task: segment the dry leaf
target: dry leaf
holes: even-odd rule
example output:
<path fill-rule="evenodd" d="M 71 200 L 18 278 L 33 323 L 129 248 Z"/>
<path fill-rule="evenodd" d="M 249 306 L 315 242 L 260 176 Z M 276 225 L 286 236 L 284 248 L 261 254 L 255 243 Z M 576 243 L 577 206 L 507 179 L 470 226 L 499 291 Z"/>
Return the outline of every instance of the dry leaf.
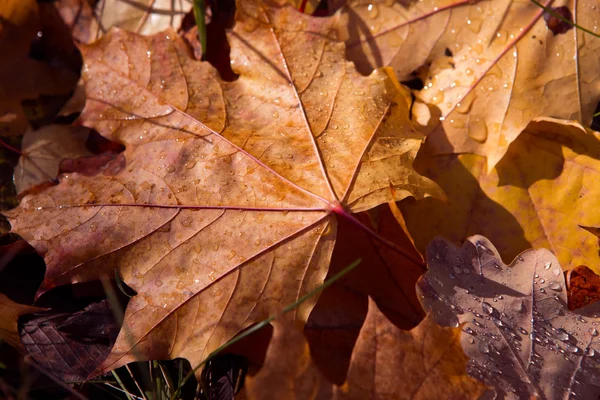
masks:
<path fill-rule="evenodd" d="M 116 338 L 119 328 L 115 320 L 114 312 L 106 299 L 89 305 L 83 310 L 72 313 L 52 311 L 38 312 L 27 317 L 23 323 L 20 332 L 20 341 L 32 358 L 62 380 L 67 381 L 84 381 L 107 356 Z"/>
<path fill-rule="evenodd" d="M 63 125 L 49 125 L 35 131 L 27 131 L 23 137 L 21 146 L 22 154 L 15 169 L 14 181 L 17 193 L 21 193 L 35 185 L 55 179 L 58 175 L 60 162 L 67 158 L 73 158 L 92 155 L 84 146 L 90 130 L 86 128 Z"/>
<path fill-rule="evenodd" d="M 57 94 L 69 94 L 78 77 L 67 69 L 54 68 L 48 64 L 29 58 L 30 43 L 40 28 L 37 0 L 7 0 L 0 4 L 0 52 L 5 55 L 0 66 L 0 135 L 5 136 L 22 134 L 29 125 L 21 105 L 21 101 L 35 98 L 42 94 L 52 95 Z"/>
<path fill-rule="evenodd" d="M 408 119 L 408 105 L 396 81 L 383 70 L 362 78 L 343 57 L 344 45 L 336 40 L 334 30 L 335 19 L 317 19 L 300 14 L 287 6 L 270 6 L 255 2 L 238 3 L 237 23 L 230 35 L 233 68 L 241 77 L 233 83 L 222 82 L 210 65 L 192 60 L 182 40 L 172 30 L 149 38 L 116 30 L 89 47 L 82 47 L 88 101 L 81 120 L 108 138 L 124 144 L 125 169 L 113 175 L 107 173 L 90 178 L 75 174 L 61 177 L 61 183 L 45 192 L 25 197 L 19 207 L 8 214 L 14 229 L 46 257 L 47 272 L 41 293 L 56 285 L 93 279 L 117 266 L 127 284 L 137 292 L 128 305 L 123 329 L 102 370 L 107 371 L 134 360 L 185 357 L 195 366 L 212 350 L 244 328 L 297 299 L 323 282 L 335 242 L 338 215 L 368 229 L 350 214 L 393 200 L 389 187 L 393 186 L 397 200 L 410 195 L 420 197 L 440 193 L 436 185 L 415 173 L 411 165 L 422 138 Z M 302 304 L 293 316 L 299 324 L 305 322 L 314 303 L 314 298 Z"/>
<path fill-rule="evenodd" d="M 472 234 L 482 234 L 494 242 L 502 257 L 510 260 L 528 248 L 549 248 L 556 254 L 563 268 L 568 269 L 583 264 L 599 272 L 598 238 L 579 225 L 600 223 L 592 205 L 597 200 L 599 192 L 597 175 L 600 170 L 600 144 L 592 132 L 584 129 L 578 123 L 545 119 L 532 123 L 513 144 L 503 160 L 488 175 L 483 157 L 472 155 L 433 156 L 424 152 L 419 155 L 415 163 L 417 170 L 435 181 L 443 188 L 449 199 L 447 204 L 430 198 L 415 203 L 408 199 L 399 204 L 408 228 L 420 251 L 424 251 L 426 244 L 439 234 L 459 245 Z M 589 196 L 589 204 L 582 203 Z"/>
<path fill-rule="evenodd" d="M 567 271 L 568 304 L 570 310 L 575 310 L 587 306 L 600 300 L 600 277 L 589 268 L 582 265 Z"/>
<path fill-rule="evenodd" d="M 382 0 L 354 2 L 348 10 L 349 25 L 342 24 L 341 29 L 348 29 L 348 55 L 364 73 L 375 67 L 391 65 L 401 80 L 409 77 L 412 72 L 418 70 L 425 86 L 417 95 L 421 99 L 440 108 L 443 122 L 431 138 L 438 153 L 474 152 L 488 157 L 488 169 L 492 169 L 507 151 L 508 147 L 533 119 L 546 116 L 578 120 L 589 127 L 600 96 L 597 80 L 599 39 L 578 29 L 560 33 L 556 28 L 573 28 L 562 21 L 555 21 L 533 2 L 502 1 L 428 0 L 415 2 Z M 598 0 L 587 0 L 575 4 L 564 1 L 543 3 L 563 12 L 564 16 L 582 26 L 596 31 Z"/>
<path fill-rule="evenodd" d="M 39 308 L 16 303 L 0 292 L 0 340 L 5 341 L 12 346 L 24 352 L 24 348 L 19 337 L 18 326 L 18 318 L 23 315 L 30 313 L 39 312 L 43 310 Z"/>
<path fill-rule="evenodd" d="M 374 301 L 370 299 L 368 313 L 352 355 L 347 381 L 341 386 L 331 386 L 313 364 L 308 346 L 302 334 L 284 320 L 274 322 L 274 332 L 264 365 L 257 375 L 246 379 L 246 393 L 250 399 L 431 399 L 437 398 L 478 399 L 487 387 L 466 375 L 467 357 L 463 354 L 459 340 L 460 329 L 439 327 L 429 315 L 415 328 L 409 332 L 401 330 L 394 326 L 377 307 Z"/>
<path fill-rule="evenodd" d="M 424 308 L 431 310 L 436 321 L 442 325 L 457 326 L 464 323 L 461 343 L 466 355 L 470 358 L 469 373 L 496 389 L 501 398 L 530 398 L 561 399 L 575 396 L 579 398 L 597 398 L 600 393 L 600 344 L 597 326 L 600 321 L 597 317 L 584 317 L 567 309 L 567 294 L 563 273 L 556 257 L 549 250 L 526 250 L 509 265 L 505 265 L 489 240 L 482 236 L 471 236 L 460 249 L 443 239 L 436 239 L 427 248 L 428 271 L 420 280 L 417 286 Z"/>
<path fill-rule="evenodd" d="M 73 37 L 79 43 L 90 43 L 98 39 L 113 27 L 117 27 L 144 35 L 151 35 L 171 27 L 176 29 L 180 28 L 183 18 L 192 8 L 193 1 L 189 0 L 98 0 L 93 9 L 87 0 L 57 0 L 55 5 L 66 24 L 71 29 Z"/>

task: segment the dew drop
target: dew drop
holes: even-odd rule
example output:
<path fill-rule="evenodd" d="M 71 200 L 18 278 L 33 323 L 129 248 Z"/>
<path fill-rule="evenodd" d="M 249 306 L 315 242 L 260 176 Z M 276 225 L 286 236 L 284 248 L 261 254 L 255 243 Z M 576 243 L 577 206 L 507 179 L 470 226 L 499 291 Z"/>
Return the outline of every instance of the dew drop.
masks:
<path fill-rule="evenodd" d="M 490 352 L 490 347 L 488 343 L 484 341 L 479 341 L 478 344 L 478 350 L 482 352 L 484 354 L 489 354 Z"/>
<path fill-rule="evenodd" d="M 377 18 L 377 17 L 379 14 L 378 6 L 375 4 L 369 4 L 367 8 L 367 14 L 369 18 L 373 19 Z"/>
<path fill-rule="evenodd" d="M 487 302 L 483 302 L 482 305 L 482 309 L 485 313 L 490 314 L 491 314 L 494 312 L 494 308 L 488 303 Z"/>
<path fill-rule="evenodd" d="M 552 262 L 549 262 L 545 264 L 544 267 L 547 271 L 548 270 L 551 268 L 552 264 Z"/>
<path fill-rule="evenodd" d="M 569 334 L 562 328 L 560 328 L 556 330 L 555 337 L 559 340 L 564 341 L 568 341 L 569 339 Z"/>
<path fill-rule="evenodd" d="M 163 284 L 164 283 L 160 280 L 157 280 L 155 283 L 155 284 L 157 287 L 161 287 Z"/>
<path fill-rule="evenodd" d="M 484 121 L 478 118 L 469 123 L 469 130 L 468 135 L 474 140 L 480 143 L 484 143 L 488 137 L 488 132 L 487 125 Z"/>
<path fill-rule="evenodd" d="M 573 354 L 577 354 L 580 350 L 580 348 L 576 346 L 569 344 L 567 344 L 566 349 L 569 352 Z"/>
<path fill-rule="evenodd" d="M 562 284 L 556 281 L 552 281 L 549 285 L 549 288 L 555 291 L 561 291 L 562 289 Z"/>

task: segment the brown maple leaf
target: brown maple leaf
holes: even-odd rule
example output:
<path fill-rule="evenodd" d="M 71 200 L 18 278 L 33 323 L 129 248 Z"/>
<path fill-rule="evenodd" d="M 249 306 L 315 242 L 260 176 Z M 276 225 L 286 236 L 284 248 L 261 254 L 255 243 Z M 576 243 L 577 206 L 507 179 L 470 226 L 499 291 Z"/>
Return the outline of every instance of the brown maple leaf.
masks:
<path fill-rule="evenodd" d="M 349 221 L 395 252 L 408 253 L 377 234 L 350 214 L 411 195 L 418 197 L 441 193 L 435 184 L 413 171 L 412 162 L 423 137 L 409 121 L 406 94 L 384 69 L 364 78 L 343 58 L 344 46 L 335 36 L 335 18 L 318 19 L 305 16 L 286 6 L 247 1 L 238 4 L 237 24 L 230 34 L 233 69 L 241 76 L 234 82 L 224 82 L 210 65 L 193 60 L 181 39 L 171 30 L 148 38 L 116 29 L 91 46 L 83 48 L 87 101 L 81 120 L 109 139 L 125 144 L 126 167 L 118 173 L 86 177 L 76 173 L 62 176 L 58 185 L 38 194 L 25 197 L 18 208 L 8 213 L 13 228 L 46 257 L 47 273 L 40 292 L 61 284 L 95 279 L 117 267 L 128 285 L 138 292 L 128 304 L 124 324 L 113 350 L 100 369 L 105 372 L 133 360 L 184 357 L 194 365 L 237 332 L 294 301 L 320 284 L 326 275 L 337 234 L 337 217 Z M 314 304 L 314 298 L 294 311 L 294 320 L 303 324 Z"/>
<path fill-rule="evenodd" d="M 399 1 L 356 1 L 346 11 L 350 22 L 339 25 L 341 30 L 348 30 L 348 55 L 364 73 L 375 67 L 392 66 L 401 80 L 415 78 L 414 72 L 422 79 L 424 87 L 416 93 L 420 99 L 439 108 L 442 122 L 430 138 L 439 153 L 471 152 L 487 156 L 488 169 L 492 169 L 507 151 L 509 146 L 532 119 L 539 117 L 551 117 L 579 120 L 589 127 L 600 96 L 597 81 L 599 39 L 579 29 L 562 30 L 573 26 L 557 19 L 532 2 L 449 0 Z M 598 1 L 576 3 L 543 1 L 544 6 L 550 6 L 571 21 L 594 32 L 597 28 Z"/>
<path fill-rule="evenodd" d="M 436 398 L 477 399 L 485 392 L 486 386 L 466 374 L 467 358 L 462 351 L 460 343 L 460 328 L 440 328 L 429 315 L 412 331 L 403 331 L 394 326 L 377 307 L 374 301 L 370 299 L 368 313 L 353 352 L 346 382 L 340 386 L 333 385 L 326 380 L 312 362 L 310 350 L 304 336 L 283 318 L 274 322 L 274 333 L 266 355 L 265 364 L 257 374 L 246 379 L 246 393 L 249 399 L 432 399 Z"/>
<path fill-rule="evenodd" d="M 568 310 L 565 282 L 562 270 L 555 256 L 547 249 L 529 250 L 522 253 L 509 265 L 504 264 L 492 244 L 484 236 L 471 236 L 460 249 L 443 239 L 436 239 L 427 248 L 428 272 L 421 277 L 417 286 L 424 308 L 431 311 L 436 321 L 443 325 L 457 326 L 462 323 L 461 343 L 466 354 L 470 358 L 469 373 L 492 387 L 504 398 L 536 398 L 556 399 L 574 396 L 585 398 L 597 398 L 600 393 L 600 383 L 598 372 L 600 365 L 599 318 L 588 310 L 576 313 Z"/>

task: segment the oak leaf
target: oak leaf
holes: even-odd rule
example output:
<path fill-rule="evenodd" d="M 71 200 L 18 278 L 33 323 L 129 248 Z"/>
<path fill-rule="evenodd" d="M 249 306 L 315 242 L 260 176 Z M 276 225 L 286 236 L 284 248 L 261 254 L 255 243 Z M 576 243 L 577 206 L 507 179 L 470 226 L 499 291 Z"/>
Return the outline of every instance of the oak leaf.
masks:
<path fill-rule="evenodd" d="M 507 151 L 509 146 L 534 118 L 551 116 L 558 118 L 578 120 L 589 127 L 600 96 L 597 80 L 599 39 L 554 17 L 532 2 L 451 0 L 399 1 L 355 1 L 346 11 L 350 22 L 340 25 L 340 30 L 348 30 L 348 55 L 364 73 L 374 68 L 388 65 L 393 67 L 400 80 L 414 78 L 413 70 L 421 77 L 424 87 L 417 93 L 417 97 L 440 108 L 442 122 L 430 138 L 438 153 L 476 153 L 488 157 L 488 170 L 492 169 Z M 568 20 L 596 32 L 598 2 L 593 0 L 579 3 L 540 1 L 560 13 Z M 567 33 L 556 28 L 567 28 Z"/>
<path fill-rule="evenodd" d="M 502 257 L 510 260 L 528 248 L 549 248 L 554 252 L 564 269 L 569 269 L 584 264 L 599 272 L 598 238 L 580 225 L 599 223 L 594 204 L 598 198 L 597 174 L 600 170 L 600 145 L 595 132 L 583 128 L 579 123 L 549 119 L 540 119 L 530 124 L 512 145 L 503 159 L 489 174 L 486 170 L 484 157 L 474 155 L 432 155 L 428 146 L 417 157 L 414 168 L 443 187 L 448 197 L 447 204 L 430 198 L 415 202 L 408 199 L 399 203 L 409 231 L 422 253 L 429 242 L 440 234 L 459 246 L 469 235 L 482 234 L 492 240 Z"/>
<path fill-rule="evenodd" d="M 429 315 L 412 331 L 403 331 L 394 326 L 377 307 L 374 301 L 370 299 L 368 313 L 353 352 L 346 382 L 341 386 L 333 385 L 326 380 L 312 362 L 308 344 L 301 333 L 283 318 L 274 322 L 274 332 L 266 357 L 265 364 L 256 376 L 246 378 L 246 393 L 249 399 L 371 399 L 420 399 L 445 398 L 478 399 L 487 387 L 466 374 L 467 358 L 462 351 L 460 343 L 460 329 L 439 327 Z"/>
<path fill-rule="evenodd" d="M 417 285 L 424 308 L 431 311 L 436 321 L 444 326 L 462 326 L 461 344 L 469 359 L 469 373 L 495 389 L 501 398 L 536 398 L 556 399 L 574 396 L 585 398 L 597 398 L 600 393 L 600 347 L 598 325 L 600 320 L 589 313 L 570 312 L 567 306 L 567 293 L 563 273 L 556 257 L 547 249 L 529 250 L 522 253 L 509 265 L 504 264 L 492 243 L 484 237 L 479 235 L 471 237 L 459 248 L 440 238 L 431 242 L 427 249 L 428 272 L 422 276 Z"/>
<path fill-rule="evenodd" d="M 437 185 L 413 171 L 412 162 L 423 137 L 409 121 L 405 92 L 384 69 L 362 78 L 343 57 L 344 45 L 335 37 L 335 18 L 318 19 L 302 15 L 288 6 L 247 1 L 238 4 L 237 23 L 230 34 L 232 66 L 240 76 L 236 82 L 224 82 L 210 65 L 193 60 L 181 39 L 171 30 L 148 38 L 116 29 L 91 46 L 82 46 L 87 102 L 81 120 L 107 138 L 124 144 L 126 165 L 119 173 L 86 177 L 76 173 L 62 176 L 58 185 L 38 194 L 25 197 L 18 208 L 7 213 L 14 230 L 46 256 L 47 272 L 40 293 L 61 284 L 92 280 L 118 267 L 126 283 L 138 293 L 128 304 L 123 328 L 101 371 L 107 371 L 134 360 L 185 357 L 194 365 L 237 332 L 285 306 L 316 287 L 325 277 L 336 237 L 337 217 L 346 218 L 382 240 L 351 214 L 394 199 L 441 194 Z M 315 299 L 303 303 L 293 316 L 298 324 L 305 322 Z"/>

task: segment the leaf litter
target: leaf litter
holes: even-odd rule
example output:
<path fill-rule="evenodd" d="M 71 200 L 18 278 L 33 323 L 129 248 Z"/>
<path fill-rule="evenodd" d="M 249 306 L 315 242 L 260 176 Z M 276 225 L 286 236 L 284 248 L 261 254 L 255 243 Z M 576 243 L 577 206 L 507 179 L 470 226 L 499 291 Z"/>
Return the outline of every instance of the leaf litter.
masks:
<path fill-rule="evenodd" d="M 229 34 L 233 69 L 241 78 L 227 83 L 208 64 L 192 61 L 189 51 L 173 29 L 147 38 L 115 29 L 97 43 L 83 47 L 87 102 L 80 121 L 126 147 L 122 157 L 93 177 L 73 171 L 61 176 L 58 186 L 27 196 L 19 208 L 8 213 L 14 228 L 45 255 L 48 271 L 39 295 L 59 285 L 98 279 L 118 267 L 126 283 L 137 291 L 127 310 L 125 325 L 108 359 L 94 374 L 139 359 L 187 357 L 194 365 L 236 333 L 315 289 L 324 278 L 334 249 L 351 257 L 362 239 L 338 240 L 338 226 L 353 225 L 368 236 L 373 255 L 394 280 L 403 273 L 396 266 L 411 269 L 407 283 L 395 282 L 403 298 L 390 313 L 388 292 L 380 293 L 378 321 L 389 325 L 388 316 L 413 303 L 407 289 L 418 275 L 419 257 L 412 256 L 411 240 L 378 229 L 379 206 L 387 202 L 404 230 L 411 234 L 411 224 L 430 215 L 397 210 L 394 202 L 411 196 L 444 198 L 437 186 L 411 169 L 426 130 L 410 122 L 410 113 L 422 123 L 441 112 L 441 125 L 427 139 L 438 153 L 469 151 L 488 156 L 488 171 L 499 172 L 499 182 L 476 173 L 474 182 L 489 195 L 500 186 L 526 186 L 533 204 L 543 179 L 508 147 L 524 129 L 535 132 L 559 144 L 568 195 L 552 206 L 573 214 L 567 230 L 543 224 L 541 237 L 519 210 L 522 203 L 507 196 L 504 205 L 522 227 L 525 241 L 515 242 L 497 230 L 490 230 L 494 243 L 512 256 L 530 245 L 551 247 L 564 267 L 583 261 L 595 269 L 593 252 L 597 246 L 589 237 L 597 223 L 589 206 L 594 204 L 595 190 L 581 175 L 573 182 L 573 167 L 594 170 L 595 138 L 574 122 L 536 118 L 541 115 L 587 120 L 597 95 L 585 79 L 596 42 L 578 32 L 534 8 L 512 2 L 433 2 L 408 6 L 387 2 L 351 5 L 345 12 L 356 21 L 368 21 L 369 34 L 348 32 L 362 39 L 345 49 L 340 40 L 346 21 L 339 15 L 322 19 L 306 18 L 281 5 L 251 1 L 239 3 L 236 27 Z M 455 261 L 427 258 L 430 270 L 419 284 L 423 305 L 434 312 L 421 323 L 429 331 L 450 329 L 470 357 L 469 372 L 506 396 L 553 398 L 597 394 L 595 337 L 598 306 L 593 303 L 574 313 L 567 310 L 566 289 L 559 262 L 547 251 L 531 250 L 519 255 L 511 268 L 504 265 L 491 242 L 479 235 Z M 426 83 L 411 106 L 411 95 L 385 68 L 372 72 L 363 62 L 393 66 L 402 80 L 418 76 Z M 380 337 L 372 328 L 375 304 L 369 301 L 369 314 L 353 352 Z M 587 294 L 595 275 L 581 267 L 569 287 Z M 343 290 L 374 296 L 371 277 L 364 273 Z M 530 183 L 512 181 L 519 171 L 501 174 L 500 158 L 535 176 Z M 552 4 L 564 17 L 587 23 L 586 3 L 575 10 Z M 367 385 L 371 355 L 358 366 L 353 354 L 349 377 L 359 368 L 359 386 Z M 292 314 L 293 323 L 302 327 L 317 299 L 311 299 Z M 411 328 L 422 313 L 409 311 L 391 318 L 397 326 Z M 487 83 L 504 77 L 510 86 L 510 96 L 485 91 Z M 517 264 L 535 263 L 534 273 L 519 281 L 501 274 L 519 271 Z M 321 314 L 312 328 L 335 328 L 345 320 Z M 551 52 L 560 45 L 560 69 L 553 58 L 531 49 L 535 39 Z M 421 25 L 428 26 L 425 49 L 411 50 Z M 457 156 L 463 166 L 485 167 L 485 158 Z M 579 84 L 579 104 L 551 101 L 568 95 Z M 441 17 L 453 31 L 438 32 L 429 25 Z M 570 72 L 573 40 L 576 44 L 573 59 L 582 66 L 574 80 Z M 474 381 L 464 375 L 464 356 L 451 366 L 471 385 Z M 496 108 L 486 106 L 490 102 L 507 105 L 498 129 Z M 343 57 L 345 51 L 369 77 L 361 77 Z M 415 18 L 406 25 L 396 16 L 401 6 Z M 457 252 L 448 242 L 436 240 L 428 247 Z M 450 234 L 456 244 L 477 223 Z M 585 246 L 565 246 L 558 232 L 573 242 L 585 237 Z M 538 192 L 543 195 L 565 185 L 555 180 Z M 507 11 L 502 18 L 477 16 L 494 9 Z M 85 37 L 91 21 L 79 21 L 78 31 Z M 384 394 L 388 377 L 370 389 Z M 305 342 L 287 331 L 291 347 Z M 537 97 L 540 86 L 554 91 L 552 96 Z M 438 274 L 442 263 L 453 266 L 446 277 Z M 430 321 L 432 316 L 453 328 L 439 328 Z M 379 34 L 381 17 L 392 27 Z M 460 74 L 473 75 L 471 83 L 457 79 Z M 541 221 L 545 206 L 533 205 Z M 454 29 L 466 17 L 466 28 L 454 33 Z M 536 69 L 523 73 L 534 56 Z M 136 25 L 139 32 L 151 10 Z M 520 67 L 508 74 L 511 60 Z M 466 286 L 466 297 L 453 288 Z M 490 258 L 495 260 L 492 273 L 488 271 Z M 486 40 L 492 45 L 478 53 Z M 507 18 L 518 10 L 523 17 Z M 269 362 L 260 373 L 270 373 Z"/>

